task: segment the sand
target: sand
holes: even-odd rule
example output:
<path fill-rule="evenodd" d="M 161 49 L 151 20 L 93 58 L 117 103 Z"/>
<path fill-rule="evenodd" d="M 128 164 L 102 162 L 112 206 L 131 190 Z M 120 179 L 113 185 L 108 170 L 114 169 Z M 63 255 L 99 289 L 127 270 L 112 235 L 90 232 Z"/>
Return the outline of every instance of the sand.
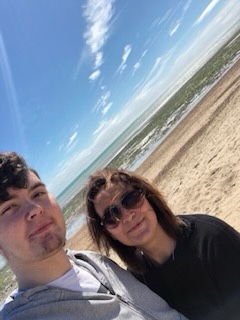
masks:
<path fill-rule="evenodd" d="M 165 196 L 169 205 L 176 214 L 185 213 L 204 213 L 213 215 L 222 219 L 240 231 L 240 61 L 238 61 L 217 83 L 200 102 L 153 152 L 136 171 L 147 178 L 158 186 Z M 91 242 L 85 225 L 73 238 L 69 239 L 66 246 L 73 249 L 97 250 Z M 110 255 L 115 261 L 120 262 L 116 255 Z"/>

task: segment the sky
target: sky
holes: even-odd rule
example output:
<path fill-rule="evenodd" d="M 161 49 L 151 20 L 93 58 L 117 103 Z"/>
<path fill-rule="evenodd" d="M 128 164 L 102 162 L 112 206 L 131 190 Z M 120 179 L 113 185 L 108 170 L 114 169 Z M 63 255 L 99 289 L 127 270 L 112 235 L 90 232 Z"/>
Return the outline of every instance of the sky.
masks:
<path fill-rule="evenodd" d="M 157 98 L 168 90 L 173 90 L 182 83 L 201 66 L 225 40 L 236 26 L 240 27 L 240 0 L 170 0 L 166 1 L 154 0 L 14 0 L 0 0 L 0 151 L 16 151 L 26 159 L 29 165 L 37 170 L 50 191 L 57 196 L 97 157 Z"/>

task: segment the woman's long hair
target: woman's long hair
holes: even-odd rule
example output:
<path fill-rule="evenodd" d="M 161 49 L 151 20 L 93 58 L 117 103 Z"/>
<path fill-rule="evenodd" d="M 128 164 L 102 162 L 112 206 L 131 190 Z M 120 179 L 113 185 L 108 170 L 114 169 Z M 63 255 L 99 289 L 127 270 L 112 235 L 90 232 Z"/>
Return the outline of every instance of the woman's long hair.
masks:
<path fill-rule="evenodd" d="M 87 208 L 87 223 L 92 239 L 97 245 L 100 251 L 108 256 L 111 248 L 114 250 L 125 263 L 130 270 L 134 272 L 141 273 L 145 270 L 137 248 L 133 246 L 127 246 L 112 238 L 108 232 L 101 224 L 100 218 L 95 209 L 94 201 L 98 193 L 103 190 L 107 190 L 114 185 L 121 185 L 124 189 L 128 186 L 132 186 L 134 188 L 138 188 L 143 190 L 146 198 L 155 212 L 159 223 L 165 232 L 173 239 L 177 239 L 182 222 L 178 217 L 176 217 L 168 206 L 163 196 L 158 189 L 144 178 L 130 171 L 118 169 L 104 168 L 106 169 L 101 170 L 90 176 L 87 186 L 86 204 Z"/>

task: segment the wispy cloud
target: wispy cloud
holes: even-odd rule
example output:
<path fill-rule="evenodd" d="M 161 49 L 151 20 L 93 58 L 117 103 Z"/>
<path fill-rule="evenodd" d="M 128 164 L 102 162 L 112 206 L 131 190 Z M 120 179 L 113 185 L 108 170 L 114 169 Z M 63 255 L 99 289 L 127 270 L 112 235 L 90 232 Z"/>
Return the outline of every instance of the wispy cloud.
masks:
<path fill-rule="evenodd" d="M 110 91 L 106 91 L 105 93 L 101 95 L 93 109 L 93 111 L 97 110 L 95 111 L 101 110 L 104 116 L 111 107 L 112 105 L 112 102 L 109 102 L 110 96 L 111 96 L 111 92 Z"/>
<path fill-rule="evenodd" d="M 113 103 L 111 102 L 109 103 L 103 108 L 102 113 L 104 116 L 106 114 L 111 107 Z"/>
<path fill-rule="evenodd" d="M 122 57 L 122 61 L 119 67 L 118 68 L 117 73 L 118 71 L 121 75 L 125 69 L 127 65 L 126 62 L 128 58 L 130 53 L 131 53 L 132 49 L 131 45 L 126 45 L 124 48 L 123 56 Z"/>
<path fill-rule="evenodd" d="M 183 7 L 182 12 L 180 18 L 176 20 L 174 24 L 170 27 L 169 34 L 170 37 L 174 35 L 180 26 L 183 20 L 188 9 L 189 8 L 192 1 L 193 0 L 188 0 Z"/>
<path fill-rule="evenodd" d="M 134 75 L 136 71 L 140 68 L 141 64 L 139 60 L 138 62 L 134 64 L 133 69 L 132 75 Z"/>
<path fill-rule="evenodd" d="M 67 148 L 69 148 L 72 144 L 73 142 L 76 138 L 78 133 L 76 131 L 69 139 L 69 141 L 66 147 Z"/>
<path fill-rule="evenodd" d="M 170 38 L 175 32 L 176 34 L 176 32 L 178 29 L 180 25 L 181 24 L 179 20 L 175 23 L 175 24 L 169 31 Z"/>
<path fill-rule="evenodd" d="M 195 26 L 202 22 L 203 19 L 212 11 L 219 1 L 220 0 L 212 0 L 210 3 L 202 13 L 199 17 L 194 23 L 193 26 Z"/>
<path fill-rule="evenodd" d="M 163 17 L 160 17 L 154 20 L 151 25 L 150 28 L 156 27 L 156 26 L 158 27 L 159 26 L 166 21 L 167 21 L 171 14 L 171 10 L 168 10 L 164 15 Z"/>
<path fill-rule="evenodd" d="M 158 88 L 161 81 L 162 75 L 168 65 L 168 63 L 174 53 L 176 49 L 176 47 L 174 47 L 171 49 L 163 55 L 156 58 L 155 62 L 154 62 L 152 67 L 135 89 L 136 89 L 136 96 L 135 100 L 140 100 L 147 95 L 146 94 L 146 93 L 153 92 L 155 87 L 158 86 Z M 147 99 L 151 99 L 151 95 L 150 93 Z"/>
<path fill-rule="evenodd" d="M 1 32 L 0 33 L 0 67 L 2 71 L 3 78 L 6 89 L 8 101 L 9 106 L 11 114 L 11 118 L 13 122 L 13 126 L 12 127 L 16 129 L 15 136 L 16 134 L 16 144 L 20 146 L 23 150 L 26 149 L 24 134 L 23 129 L 24 127 L 21 118 L 20 110 L 17 97 L 11 70 L 3 38 Z"/>
<path fill-rule="evenodd" d="M 88 0 L 86 6 L 84 6 L 83 16 L 86 18 L 87 28 L 83 36 L 89 49 L 91 53 L 94 57 L 94 69 L 98 69 L 102 65 L 103 61 L 103 48 L 109 36 L 109 32 L 110 24 L 113 14 L 114 8 L 113 10 L 114 0 Z"/>
<path fill-rule="evenodd" d="M 142 64 L 142 60 L 147 53 L 148 50 L 145 50 L 142 54 L 139 60 L 135 63 L 133 67 L 132 76 L 134 75 L 136 71 L 140 68 Z"/>
<path fill-rule="evenodd" d="M 89 80 L 94 81 L 100 76 L 101 72 L 100 70 L 98 70 L 94 71 L 89 77 Z"/>
<path fill-rule="evenodd" d="M 216 17 L 198 34 L 197 38 L 193 41 L 189 47 L 190 51 L 179 52 L 179 47 L 174 47 L 168 52 L 156 59 L 148 73 L 144 75 L 142 81 L 136 89 L 135 94 L 115 117 L 107 119 L 102 117 L 98 127 L 92 137 L 92 142 L 89 147 L 79 152 L 79 148 L 76 148 L 75 153 L 64 162 L 63 166 L 63 170 L 59 170 L 59 176 L 50 180 L 50 189 L 55 190 L 56 194 L 59 186 L 66 185 L 66 182 L 70 182 L 97 156 L 124 130 L 129 123 L 129 119 L 133 119 L 143 111 L 151 102 L 164 93 L 164 89 L 169 87 L 175 85 L 176 81 L 182 81 L 185 75 L 191 67 L 191 63 L 198 63 L 199 57 L 210 51 L 211 46 L 215 45 L 215 41 L 220 42 L 222 37 L 229 31 L 229 28 L 239 20 L 239 0 L 226 2 L 226 5 L 223 9 L 217 13 Z M 110 104 L 110 96 L 104 84 L 101 85 L 101 90 L 105 92 L 98 101 L 99 105 L 95 107 L 99 109 L 102 113 L 104 108 L 108 108 L 108 104 Z M 176 59 L 176 50 L 178 54 L 178 59 Z M 191 60 L 194 56 L 194 61 Z"/>

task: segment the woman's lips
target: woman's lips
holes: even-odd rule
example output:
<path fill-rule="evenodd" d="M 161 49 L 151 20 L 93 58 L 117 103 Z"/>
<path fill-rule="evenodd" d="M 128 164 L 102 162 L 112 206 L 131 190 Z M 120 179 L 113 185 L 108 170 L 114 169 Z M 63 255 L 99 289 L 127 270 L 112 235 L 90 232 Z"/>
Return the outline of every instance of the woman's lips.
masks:
<path fill-rule="evenodd" d="M 128 233 L 130 233 L 134 232 L 139 228 L 141 227 L 144 220 L 143 218 L 141 221 L 136 224 L 129 230 L 128 229 Z"/>

